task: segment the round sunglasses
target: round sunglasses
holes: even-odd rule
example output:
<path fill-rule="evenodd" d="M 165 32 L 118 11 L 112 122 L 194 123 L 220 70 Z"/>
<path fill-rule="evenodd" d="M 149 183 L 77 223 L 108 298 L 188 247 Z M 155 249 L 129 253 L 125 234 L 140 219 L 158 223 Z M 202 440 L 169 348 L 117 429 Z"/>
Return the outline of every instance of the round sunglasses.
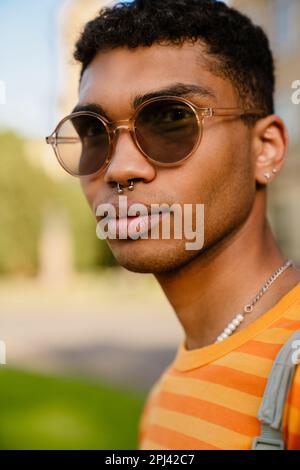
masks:
<path fill-rule="evenodd" d="M 227 108 L 200 108 L 185 98 L 174 96 L 166 96 L 149 99 L 136 108 L 135 112 L 129 119 L 111 122 L 104 117 L 94 112 L 86 111 L 74 112 L 61 120 L 52 134 L 46 138 L 46 142 L 51 145 L 60 164 L 71 175 L 80 177 L 93 175 L 104 171 L 112 157 L 117 131 L 121 129 L 127 129 L 140 152 L 152 163 L 161 166 L 175 166 L 181 164 L 193 154 L 199 146 L 203 133 L 203 123 L 205 118 L 211 118 L 215 116 L 235 116 L 239 117 L 248 115 L 257 116 L 264 114 L 262 110 L 255 109 Z"/>

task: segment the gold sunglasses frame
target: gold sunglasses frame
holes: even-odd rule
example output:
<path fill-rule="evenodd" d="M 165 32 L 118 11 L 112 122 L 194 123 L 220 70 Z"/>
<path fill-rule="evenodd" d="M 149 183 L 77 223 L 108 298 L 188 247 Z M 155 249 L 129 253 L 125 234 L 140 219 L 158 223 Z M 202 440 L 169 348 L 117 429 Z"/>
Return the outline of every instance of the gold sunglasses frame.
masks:
<path fill-rule="evenodd" d="M 202 139 L 203 133 L 203 124 L 205 118 L 211 118 L 217 116 L 239 117 L 246 116 L 265 115 L 264 111 L 260 109 L 226 108 L 217 108 L 209 107 L 203 108 L 196 105 L 187 99 L 182 97 L 174 96 L 163 96 L 159 97 L 155 97 L 145 101 L 136 108 L 132 116 L 128 120 L 109 121 L 104 117 L 97 113 L 89 111 L 80 111 L 69 114 L 60 121 L 51 135 L 46 138 L 46 143 L 51 145 L 58 161 L 65 171 L 73 176 L 83 178 L 100 174 L 106 169 L 112 158 L 116 140 L 116 133 L 118 129 L 125 129 L 129 132 L 134 143 L 138 149 L 149 161 L 158 166 L 167 167 L 179 166 L 192 156 L 198 148 Z M 165 163 L 154 160 L 145 153 L 139 144 L 136 136 L 135 125 L 139 113 L 148 105 L 154 102 L 167 100 L 176 101 L 188 105 L 196 117 L 198 125 L 198 136 L 194 146 L 190 153 L 178 162 L 170 163 Z M 91 116 L 97 118 L 104 126 L 107 132 L 109 141 L 109 150 L 105 161 L 101 168 L 95 172 L 87 175 L 81 175 L 71 171 L 65 165 L 60 155 L 58 146 L 59 142 L 58 132 L 64 123 L 68 120 L 83 115 Z M 77 142 L 79 138 L 70 138 L 70 143 Z M 63 138 L 65 143 L 67 138 Z"/>

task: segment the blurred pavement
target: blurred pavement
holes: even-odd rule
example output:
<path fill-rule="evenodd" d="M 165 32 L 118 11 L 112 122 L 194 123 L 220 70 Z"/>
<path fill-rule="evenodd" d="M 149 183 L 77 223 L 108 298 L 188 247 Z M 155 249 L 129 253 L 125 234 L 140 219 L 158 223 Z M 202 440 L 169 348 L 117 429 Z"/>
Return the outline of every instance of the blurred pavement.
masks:
<path fill-rule="evenodd" d="M 134 274 L 122 269 L 111 269 L 97 275 L 78 275 L 66 284 L 49 284 L 33 280 L 1 280 L 0 285 L 0 339 L 5 340 L 7 352 L 7 365 L 1 367 L 19 367 L 38 371 L 87 376 L 127 387 L 147 391 L 173 359 L 182 335 L 182 329 L 159 286 L 151 275 Z"/>

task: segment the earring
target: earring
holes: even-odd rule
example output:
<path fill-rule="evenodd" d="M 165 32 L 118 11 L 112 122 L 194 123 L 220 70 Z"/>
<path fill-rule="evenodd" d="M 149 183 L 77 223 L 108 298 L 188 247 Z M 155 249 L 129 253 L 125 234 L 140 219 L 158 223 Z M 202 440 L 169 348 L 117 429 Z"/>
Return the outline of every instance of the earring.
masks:
<path fill-rule="evenodd" d="M 272 170 L 273 174 L 276 174 L 277 173 L 277 169 L 273 168 Z"/>
<path fill-rule="evenodd" d="M 267 172 L 268 173 L 264 173 L 264 177 L 268 180 L 271 178 L 271 174 Z"/>

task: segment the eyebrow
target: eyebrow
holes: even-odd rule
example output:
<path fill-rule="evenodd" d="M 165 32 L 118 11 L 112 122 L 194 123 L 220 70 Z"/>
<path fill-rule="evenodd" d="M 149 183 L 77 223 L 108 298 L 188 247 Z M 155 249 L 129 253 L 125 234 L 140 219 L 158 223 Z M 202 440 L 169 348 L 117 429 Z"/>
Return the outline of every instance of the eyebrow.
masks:
<path fill-rule="evenodd" d="M 159 90 L 153 91 L 143 94 L 139 94 L 134 97 L 132 101 L 132 105 L 133 109 L 135 109 L 146 101 L 150 99 L 165 96 L 171 96 L 184 97 L 188 95 L 192 95 L 204 98 L 216 99 L 216 95 L 210 87 L 200 85 L 192 84 L 176 83 L 176 84 L 165 87 Z M 109 120 L 109 115 L 101 105 L 94 103 L 83 105 L 77 104 L 71 113 L 82 111 L 87 111 L 94 112 L 101 115 Z"/>
<path fill-rule="evenodd" d="M 209 98 L 214 99 L 216 98 L 215 94 L 211 88 L 200 85 L 179 83 L 175 84 L 156 91 L 150 92 L 142 95 L 138 95 L 134 98 L 133 103 L 133 107 L 136 108 L 143 103 L 149 99 L 164 96 L 174 96 L 183 97 L 187 95 L 196 95 L 203 98 Z"/>

